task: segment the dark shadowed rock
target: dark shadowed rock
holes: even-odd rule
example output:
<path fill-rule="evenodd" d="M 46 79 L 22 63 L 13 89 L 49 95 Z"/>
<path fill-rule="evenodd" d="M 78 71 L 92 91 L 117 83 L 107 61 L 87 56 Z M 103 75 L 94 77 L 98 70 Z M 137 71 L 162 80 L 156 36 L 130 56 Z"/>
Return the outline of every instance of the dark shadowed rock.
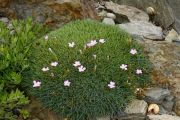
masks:
<path fill-rule="evenodd" d="M 162 103 L 162 102 L 166 96 L 170 95 L 170 91 L 168 89 L 158 88 L 152 88 L 148 89 L 145 93 L 146 100 L 151 103 Z"/>

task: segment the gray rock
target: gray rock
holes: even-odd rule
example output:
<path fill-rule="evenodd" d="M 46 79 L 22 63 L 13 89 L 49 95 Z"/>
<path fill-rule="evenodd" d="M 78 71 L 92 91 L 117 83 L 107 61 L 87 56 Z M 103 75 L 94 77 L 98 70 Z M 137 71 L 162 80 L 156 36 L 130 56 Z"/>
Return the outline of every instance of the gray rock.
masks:
<path fill-rule="evenodd" d="M 115 25 L 115 23 L 113 19 L 111 18 L 104 18 L 103 21 L 103 23 L 110 25 Z"/>
<path fill-rule="evenodd" d="M 156 87 L 158 88 L 152 88 L 148 89 L 145 93 L 145 98 L 148 102 L 153 103 L 162 103 L 162 102 L 166 96 L 170 95 L 170 91 L 167 89 L 160 88 Z"/>
<path fill-rule="evenodd" d="M 96 120 L 110 120 L 110 116 L 106 116 L 102 117 L 96 118 Z"/>
<path fill-rule="evenodd" d="M 172 40 L 177 40 L 178 38 L 178 33 L 173 29 L 170 31 L 169 32 L 165 38 L 165 41 L 170 42 L 174 41 Z"/>
<path fill-rule="evenodd" d="M 174 30 L 175 28 L 177 32 L 180 33 L 180 17 L 179 12 L 180 14 L 180 9 L 179 4 L 180 6 L 180 1 L 178 0 L 166 0 L 168 4 L 172 10 L 172 15 L 174 18 Z M 165 19 L 168 19 L 166 18 L 170 16 L 166 16 Z"/>
<path fill-rule="evenodd" d="M 1 20 L 2 22 L 7 24 L 9 21 L 9 19 L 5 17 L 1 17 L 3 18 L 0 18 L 0 22 Z"/>
<path fill-rule="evenodd" d="M 166 115 L 148 115 L 150 120 L 180 120 L 180 117 L 176 116 L 168 115 L 164 114 Z"/>
<path fill-rule="evenodd" d="M 166 99 L 164 100 L 169 101 L 173 101 L 174 97 L 173 95 L 170 95 L 164 98 Z"/>
<path fill-rule="evenodd" d="M 107 17 L 112 19 L 116 19 L 116 15 L 112 13 L 107 13 Z"/>
<path fill-rule="evenodd" d="M 174 16 L 180 17 L 179 15 L 180 9 L 179 4 L 179 0 L 115 0 L 118 2 L 116 3 L 127 5 L 136 7 L 141 10 L 146 11 L 147 8 L 150 7 L 154 8 L 155 10 L 155 16 L 152 16 L 152 21 L 156 21 L 154 22 L 156 23 L 164 27 L 164 28 L 168 28 L 169 26 L 173 24 L 175 20 Z M 172 13 L 176 12 L 177 14 L 175 15 Z M 176 22 L 175 22 L 176 25 L 178 23 Z M 168 4 L 173 4 L 171 5 Z M 167 2 L 168 1 L 170 2 Z"/>
<path fill-rule="evenodd" d="M 169 112 L 171 112 L 173 108 L 174 102 L 172 101 L 163 101 L 163 103 L 162 104 L 166 111 L 167 110 Z"/>
<path fill-rule="evenodd" d="M 134 35 L 137 36 L 137 35 L 142 37 L 145 38 L 151 39 L 154 40 L 159 39 L 159 40 L 163 39 L 163 37 L 162 28 L 156 26 L 149 22 L 141 21 L 134 21 L 134 22 L 122 24 L 119 24 L 119 27 L 124 30 L 128 32 L 129 33 L 134 36 Z"/>
<path fill-rule="evenodd" d="M 120 115 L 116 116 L 111 120 L 149 120 L 147 116 L 142 114 L 127 114 L 125 115 Z"/>
<path fill-rule="evenodd" d="M 125 112 L 129 114 L 136 113 L 140 113 L 144 115 L 145 115 L 147 110 L 148 104 L 143 100 L 139 100 L 135 99 L 126 107 Z"/>
<path fill-rule="evenodd" d="M 160 109 L 159 113 L 160 115 L 167 114 L 168 114 L 168 110 L 167 112 L 164 107 L 160 105 L 159 107 Z"/>
<path fill-rule="evenodd" d="M 134 7 L 125 5 L 121 5 L 111 2 L 107 2 L 106 1 L 105 6 L 107 9 L 112 11 L 116 14 L 124 15 L 128 17 L 129 21 L 149 21 L 149 16 L 144 12 Z"/>

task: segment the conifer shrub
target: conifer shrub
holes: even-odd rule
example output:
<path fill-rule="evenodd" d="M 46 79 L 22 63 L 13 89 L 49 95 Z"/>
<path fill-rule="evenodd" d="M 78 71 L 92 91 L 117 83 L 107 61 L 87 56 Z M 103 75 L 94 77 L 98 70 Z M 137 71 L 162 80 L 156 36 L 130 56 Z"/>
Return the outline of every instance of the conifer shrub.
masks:
<path fill-rule="evenodd" d="M 105 115 L 112 115 L 113 113 L 123 109 L 132 98 L 134 98 L 134 92 L 137 87 L 142 87 L 148 83 L 149 77 L 149 63 L 143 54 L 143 52 L 140 46 L 132 41 L 128 34 L 116 27 L 100 23 L 90 20 L 85 20 L 81 21 L 75 21 L 68 24 L 58 30 L 52 32 L 37 41 L 31 51 L 32 55 L 30 58 L 30 68 L 24 75 L 25 78 L 23 84 L 29 93 L 33 95 L 41 101 L 44 105 L 65 118 L 72 120 L 86 120 Z"/>

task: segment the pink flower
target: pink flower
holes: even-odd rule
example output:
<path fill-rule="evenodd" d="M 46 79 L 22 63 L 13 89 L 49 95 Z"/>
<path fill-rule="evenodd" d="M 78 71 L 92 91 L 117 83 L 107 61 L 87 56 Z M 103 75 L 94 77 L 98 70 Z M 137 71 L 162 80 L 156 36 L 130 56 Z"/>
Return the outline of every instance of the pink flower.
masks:
<path fill-rule="evenodd" d="M 49 67 L 43 67 L 41 70 L 45 72 L 48 71 L 49 71 Z"/>
<path fill-rule="evenodd" d="M 85 67 L 81 65 L 79 68 L 78 66 L 79 72 L 83 72 L 87 69 Z"/>
<path fill-rule="evenodd" d="M 99 41 L 100 43 L 104 43 L 107 42 L 103 39 L 100 39 Z"/>
<path fill-rule="evenodd" d="M 72 65 L 75 67 L 77 67 L 81 65 L 80 61 L 74 61 L 76 62 Z"/>
<path fill-rule="evenodd" d="M 76 45 L 75 44 L 73 41 L 72 43 L 68 43 L 69 47 L 72 48 Z"/>
<path fill-rule="evenodd" d="M 65 80 L 64 82 L 64 86 L 68 86 L 69 87 L 71 83 L 69 80 Z"/>
<path fill-rule="evenodd" d="M 136 74 L 142 74 L 142 70 L 141 69 L 137 69 L 136 72 Z"/>
<path fill-rule="evenodd" d="M 125 64 L 123 64 L 119 67 L 123 70 L 127 70 L 127 65 Z"/>
<path fill-rule="evenodd" d="M 111 81 L 108 85 L 108 87 L 112 89 L 113 88 L 115 88 L 115 82 Z"/>
<path fill-rule="evenodd" d="M 45 35 L 44 39 L 45 37 L 45 40 L 48 40 L 48 35 Z"/>
<path fill-rule="evenodd" d="M 35 81 L 34 79 L 33 83 L 33 87 L 40 87 L 41 83 L 40 81 Z"/>
<path fill-rule="evenodd" d="M 51 65 L 52 66 L 54 67 L 58 65 L 58 62 L 52 62 Z"/>
<path fill-rule="evenodd" d="M 97 44 L 97 41 L 95 40 L 91 40 L 91 42 L 86 44 L 88 45 L 86 46 L 91 47 Z"/>
<path fill-rule="evenodd" d="M 131 48 L 130 53 L 133 55 L 137 54 L 137 50 L 136 49 L 132 49 Z"/>

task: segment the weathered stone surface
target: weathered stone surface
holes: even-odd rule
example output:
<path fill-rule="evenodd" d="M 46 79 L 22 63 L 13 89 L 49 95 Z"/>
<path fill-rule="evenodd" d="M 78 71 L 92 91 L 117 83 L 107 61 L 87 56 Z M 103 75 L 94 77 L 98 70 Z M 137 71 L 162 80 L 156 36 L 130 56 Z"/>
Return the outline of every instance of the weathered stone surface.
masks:
<path fill-rule="evenodd" d="M 120 115 L 116 116 L 111 120 L 149 120 L 148 117 L 142 114 L 127 114 L 125 115 Z"/>
<path fill-rule="evenodd" d="M 106 116 L 102 117 L 96 118 L 96 120 L 110 120 L 110 116 Z"/>
<path fill-rule="evenodd" d="M 180 120 L 180 117 L 176 116 L 168 115 L 164 114 L 166 115 L 148 115 L 150 119 L 151 120 Z"/>
<path fill-rule="evenodd" d="M 152 64 L 153 70 L 151 75 L 152 81 L 153 83 L 158 85 L 159 86 L 169 86 L 170 89 L 172 93 L 176 98 L 180 98 L 180 59 L 179 61 L 180 55 L 180 44 L 173 43 L 169 43 L 164 41 L 154 41 L 146 39 L 142 40 L 138 40 L 139 43 L 142 44 L 143 48 L 149 59 Z"/>
<path fill-rule="evenodd" d="M 171 112 L 173 108 L 174 102 L 172 101 L 163 101 L 163 103 L 162 104 L 166 111 L 167 110 L 169 112 Z"/>
<path fill-rule="evenodd" d="M 145 115 L 147 110 L 148 104 L 143 100 L 139 100 L 135 99 L 126 107 L 125 112 L 129 114 L 136 113 L 140 113 L 144 115 Z"/>
<path fill-rule="evenodd" d="M 146 93 L 145 91 L 146 100 L 151 103 L 162 103 L 162 102 L 166 96 L 170 95 L 170 91 L 168 89 L 156 88 L 158 87 L 154 88 L 151 88 L 147 89 Z"/>
<path fill-rule="evenodd" d="M 180 4 L 180 0 L 166 0 L 168 4 L 172 10 L 173 16 L 175 18 L 175 22 L 174 27 L 176 30 L 176 32 L 177 30 L 179 34 L 180 32 L 180 14 L 179 16 L 180 10 L 180 6 L 179 8 Z M 170 16 L 168 16 L 164 19 L 168 19 L 166 18 Z"/>
<path fill-rule="evenodd" d="M 175 110 L 176 114 L 180 116 L 180 98 L 178 101 L 177 99 L 175 106 Z"/>
<path fill-rule="evenodd" d="M 96 10 L 94 6 L 94 0 L 88 0 L 90 1 L 82 0 L 24 0 L 14 0 L 10 3 L 9 7 L 14 13 L 15 14 L 14 17 L 21 19 L 25 19 L 28 17 L 32 17 L 35 22 L 38 22 L 46 24 L 50 26 L 54 26 L 58 24 L 60 26 L 59 24 L 63 25 L 64 24 L 73 20 L 78 19 L 90 18 L 99 20 L 99 18 L 96 12 Z M 6 14 L 4 15 L 10 17 L 8 12 L 5 8 L 1 10 L 1 7 L 0 9 L 0 13 Z"/>
<path fill-rule="evenodd" d="M 156 26 L 151 23 L 142 21 L 134 21 L 130 23 L 120 24 L 119 23 L 119 27 L 123 29 L 132 35 L 139 36 L 146 38 L 152 39 L 153 40 L 158 39 L 162 39 L 163 37 L 162 28 Z"/>
<path fill-rule="evenodd" d="M 128 17 L 129 21 L 149 21 L 149 16 L 144 12 L 134 7 L 125 5 L 119 5 L 115 3 L 111 2 L 107 2 L 106 1 L 105 6 L 107 9 L 112 11 L 116 14 L 124 15 Z"/>
<path fill-rule="evenodd" d="M 115 25 L 115 23 L 113 19 L 111 18 L 104 18 L 102 22 L 109 25 Z"/>
<path fill-rule="evenodd" d="M 171 42 L 178 39 L 178 33 L 173 29 L 171 30 L 170 30 L 165 39 L 167 42 Z"/>
<path fill-rule="evenodd" d="M 168 0 L 170 4 L 172 1 L 172 5 L 171 8 L 167 2 L 167 0 L 117 0 L 117 3 L 122 4 L 133 6 L 144 11 L 146 11 L 146 8 L 151 7 L 153 7 L 155 9 L 155 13 L 156 15 L 154 17 L 154 21 L 158 24 L 164 27 L 165 28 L 167 28 L 174 23 L 174 17 L 173 13 L 172 8 L 174 8 L 174 6 L 179 6 L 179 4 L 177 4 L 178 0 L 173 0 L 173 3 L 172 0 Z M 177 13 L 178 14 L 179 12 L 178 11 L 180 8 L 176 8 L 174 10 L 176 9 Z M 174 1 L 176 1 L 176 5 L 173 6 Z M 175 15 L 178 16 L 179 16 L 179 15 Z"/>

